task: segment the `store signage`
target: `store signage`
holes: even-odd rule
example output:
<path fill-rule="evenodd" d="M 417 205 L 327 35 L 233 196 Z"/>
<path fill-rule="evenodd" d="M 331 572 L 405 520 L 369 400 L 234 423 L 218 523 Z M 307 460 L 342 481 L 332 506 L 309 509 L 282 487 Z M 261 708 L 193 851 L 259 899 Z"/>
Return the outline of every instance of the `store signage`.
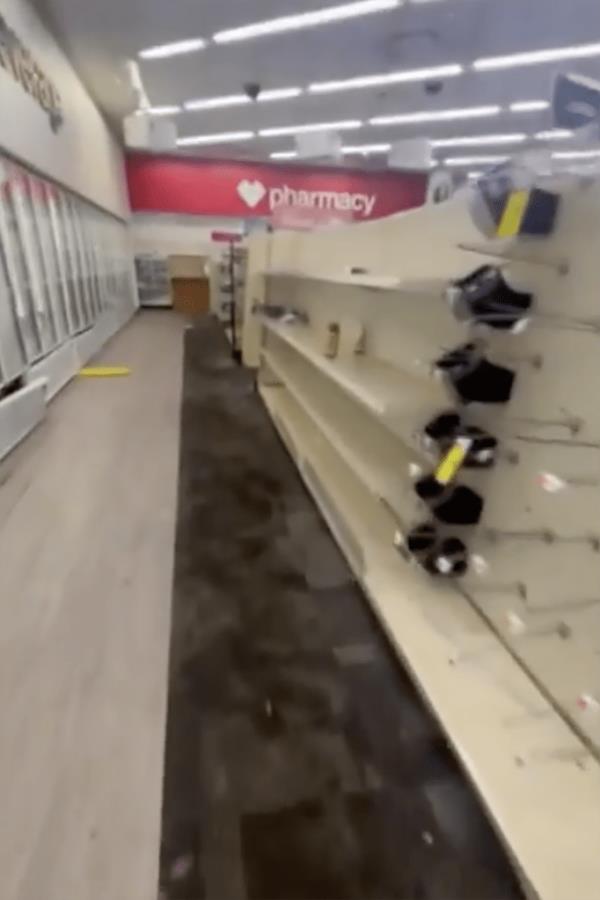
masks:
<path fill-rule="evenodd" d="M 344 213 L 355 212 L 369 219 L 377 199 L 374 194 L 352 193 L 345 191 L 318 191 L 301 189 L 296 190 L 285 184 L 280 187 L 274 187 L 267 190 L 263 183 L 257 180 L 251 181 L 244 179 L 238 184 L 237 189 L 239 195 L 250 208 L 255 208 L 267 196 L 270 212 L 279 207 L 292 208 L 296 207 L 314 210 L 329 210 Z"/>
<path fill-rule="evenodd" d="M 191 159 L 133 153 L 127 159 L 127 170 L 132 211 L 232 217 L 246 219 L 251 216 L 279 223 L 292 214 L 298 222 L 318 224 L 330 222 L 365 221 L 383 217 L 422 205 L 426 196 L 427 176 L 421 173 L 386 172 L 367 172 L 356 169 L 310 165 L 287 166 L 262 163 Z"/>
<path fill-rule="evenodd" d="M 57 132 L 63 123 L 62 105 L 60 94 L 54 85 L 41 69 L 15 32 L 9 26 L 3 16 L 0 14 L 0 67 L 4 68 L 13 78 L 38 104 L 48 114 L 52 131 Z"/>

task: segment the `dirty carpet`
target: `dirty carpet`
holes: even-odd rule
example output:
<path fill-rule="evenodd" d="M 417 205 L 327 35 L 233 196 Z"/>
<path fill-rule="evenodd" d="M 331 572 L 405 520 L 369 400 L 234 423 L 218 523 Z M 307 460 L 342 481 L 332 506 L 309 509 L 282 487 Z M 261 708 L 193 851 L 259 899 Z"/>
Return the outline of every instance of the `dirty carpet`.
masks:
<path fill-rule="evenodd" d="M 511 900 L 522 897 L 507 860 L 445 740 L 392 651 L 280 441 L 255 390 L 253 375 L 231 362 L 226 340 L 215 320 L 208 319 L 186 332 L 168 718 L 166 743 L 160 896 L 166 900 L 461 900 Z"/>

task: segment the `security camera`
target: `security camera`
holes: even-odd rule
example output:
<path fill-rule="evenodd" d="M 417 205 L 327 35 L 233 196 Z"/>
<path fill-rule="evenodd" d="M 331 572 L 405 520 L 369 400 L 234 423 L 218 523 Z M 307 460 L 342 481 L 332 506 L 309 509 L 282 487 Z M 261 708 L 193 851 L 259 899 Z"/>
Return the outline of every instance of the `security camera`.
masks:
<path fill-rule="evenodd" d="M 435 96 L 439 94 L 443 91 L 444 85 L 442 81 L 429 81 L 425 82 L 424 89 L 427 94 L 431 96 Z"/>
<path fill-rule="evenodd" d="M 258 83 L 250 82 L 243 85 L 245 94 L 252 100 L 255 101 L 257 100 L 262 90 L 262 86 Z"/>

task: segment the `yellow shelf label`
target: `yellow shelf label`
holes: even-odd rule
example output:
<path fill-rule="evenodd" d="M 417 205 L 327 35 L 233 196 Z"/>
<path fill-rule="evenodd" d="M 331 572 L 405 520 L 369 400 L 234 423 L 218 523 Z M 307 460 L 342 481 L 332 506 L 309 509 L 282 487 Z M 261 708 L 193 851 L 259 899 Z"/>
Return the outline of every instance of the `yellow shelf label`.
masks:
<path fill-rule="evenodd" d="M 442 485 L 446 485 L 453 481 L 463 464 L 471 446 L 472 442 L 466 438 L 462 438 L 457 440 L 439 464 L 434 476 L 437 482 Z"/>

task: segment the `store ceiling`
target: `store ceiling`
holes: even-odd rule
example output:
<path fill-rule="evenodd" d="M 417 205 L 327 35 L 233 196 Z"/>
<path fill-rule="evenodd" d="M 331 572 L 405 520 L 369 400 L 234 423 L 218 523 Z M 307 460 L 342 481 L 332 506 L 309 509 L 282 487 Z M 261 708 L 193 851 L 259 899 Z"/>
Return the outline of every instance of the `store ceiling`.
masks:
<path fill-rule="evenodd" d="M 212 42 L 212 35 L 223 30 L 286 15 L 324 9 L 345 0 L 169 0 L 35 0 L 104 112 L 117 126 L 134 105 L 126 64 L 127 59 L 138 59 L 145 88 L 152 106 L 183 105 L 186 101 L 242 93 L 247 82 L 259 83 L 263 89 L 303 88 L 297 98 L 198 111 L 185 111 L 176 116 L 180 137 L 258 130 L 353 119 L 365 124 L 344 134 L 344 142 L 351 145 L 380 144 L 418 136 L 439 139 L 492 134 L 536 133 L 552 126 L 550 111 L 510 113 L 511 102 L 549 99 L 553 75 L 558 71 L 574 71 L 600 78 L 600 56 L 555 64 L 530 65 L 490 71 L 474 71 L 471 65 L 476 59 L 542 49 L 600 42 L 600 14 L 596 0 L 405 0 L 397 8 L 341 22 L 223 45 Z M 435 81 L 382 86 L 318 94 L 308 93 L 309 84 L 449 64 L 465 66 L 464 74 Z M 293 150 L 295 138 L 286 135 L 189 148 L 181 152 L 255 159 L 268 159 L 271 153 Z M 368 123 L 376 117 L 423 111 L 438 111 L 484 105 L 501 105 L 501 114 L 469 120 L 377 126 Z M 145 61 L 137 56 L 142 49 L 193 37 L 206 38 L 208 46 L 197 53 Z M 469 146 L 468 155 L 511 152 L 513 147 Z M 465 148 L 439 148 L 437 157 L 466 156 Z M 372 155 L 369 165 L 385 165 L 385 155 Z M 354 165 L 366 159 L 350 155 L 345 158 Z"/>

